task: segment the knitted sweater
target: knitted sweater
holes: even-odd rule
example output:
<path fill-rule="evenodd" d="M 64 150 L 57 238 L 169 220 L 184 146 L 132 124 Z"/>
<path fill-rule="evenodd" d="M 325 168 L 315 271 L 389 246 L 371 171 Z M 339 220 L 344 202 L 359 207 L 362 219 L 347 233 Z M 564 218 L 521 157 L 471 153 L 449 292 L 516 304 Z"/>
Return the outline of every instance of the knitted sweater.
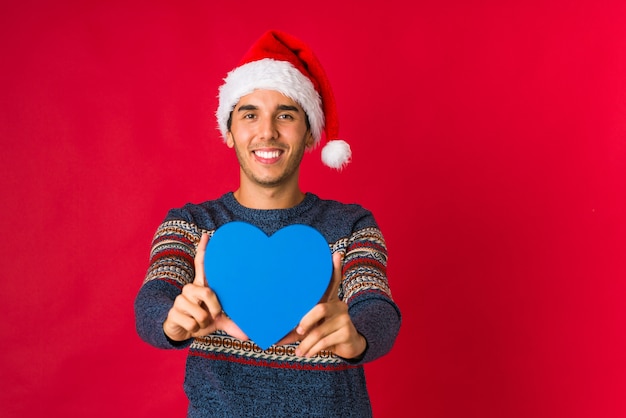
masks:
<path fill-rule="evenodd" d="M 170 210 L 154 236 L 148 272 L 135 301 L 136 324 L 139 337 L 157 348 L 188 348 L 184 389 L 189 400 L 188 417 L 368 417 L 372 414 L 363 365 L 385 354 L 391 349 L 399 330 L 401 317 L 399 309 L 392 299 L 386 275 L 387 251 L 383 237 L 371 213 L 360 206 L 321 199 L 309 192 L 298 206 L 289 209 L 263 210 L 245 208 L 238 203 L 231 192 L 217 199 L 200 204 L 187 204 L 183 208 Z M 174 300 L 184 285 L 193 281 L 195 250 L 202 233 L 207 232 L 210 238 L 218 227 L 232 221 L 244 221 L 257 226 L 269 236 L 284 227 L 293 224 L 305 224 L 316 228 L 326 239 L 332 252 L 344 252 L 343 281 L 338 295 L 349 305 L 349 313 L 356 328 L 367 340 L 366 352 L 356 361 L 345 360 L 329 352 L 323 352 L 311 358 L 295 356 L 295 344 L 275 346 L 262 350 L 252 342 L 239 340 L 219 330 L 210 335 L 177 344 L 168 339 L 163 332 L 162 325 Z"/>

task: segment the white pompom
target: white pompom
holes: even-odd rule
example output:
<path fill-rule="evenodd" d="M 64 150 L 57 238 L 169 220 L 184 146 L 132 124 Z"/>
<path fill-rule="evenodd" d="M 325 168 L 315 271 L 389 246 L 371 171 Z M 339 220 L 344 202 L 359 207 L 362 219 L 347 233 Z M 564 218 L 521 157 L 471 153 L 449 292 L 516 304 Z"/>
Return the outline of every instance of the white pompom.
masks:
<path fill-rule="evenodd" d="M 341 169 L 350 162 L 352 155 L 350 145 L 346 142 L 342 140 L 331 140 L 322 148 L 321 156 L 323 163 L 329 167 L 340 170 Z"/>

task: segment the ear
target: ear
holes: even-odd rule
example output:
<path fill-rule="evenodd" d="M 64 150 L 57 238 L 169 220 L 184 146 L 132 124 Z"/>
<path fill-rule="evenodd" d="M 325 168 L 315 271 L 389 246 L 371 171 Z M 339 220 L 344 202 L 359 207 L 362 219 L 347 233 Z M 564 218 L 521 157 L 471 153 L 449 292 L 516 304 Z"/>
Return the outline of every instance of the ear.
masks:
<path fill-rule="evenodd" d="M 233 148 L 234 146 L 234 139 L 232 134 L 231 131 L 228 131 L 227 133 L 226 144 L 229 148 Z"/>
<path fill-rule="evenodd" d="M 306 149 L 309 149 L 313 147 L 315 143 L 313 136 L 311 131 L 309 130 L 306 138 L 305 145 Z"/>

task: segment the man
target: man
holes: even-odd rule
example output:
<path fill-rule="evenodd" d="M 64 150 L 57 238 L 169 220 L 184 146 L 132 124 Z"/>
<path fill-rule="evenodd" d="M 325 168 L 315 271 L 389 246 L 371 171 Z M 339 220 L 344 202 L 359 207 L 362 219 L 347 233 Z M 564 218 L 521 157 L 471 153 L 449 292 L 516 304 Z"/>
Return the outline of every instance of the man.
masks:
<path fill-rule="evenodd" d="M 170 211 L 154 236 L 149 270 L 135 301 L 137 330 L 142 339 L 159 348 L 189 348 L 185 382 L 189 417 L 283 417 L 287 416 L 368 417 L 372 414 L 363 365 L 389 352 L 398 334 L 401 321 L 400 311 L 391 296 L 386 275 L 387 252 L 383 237 L 371 213 L 358 205 L 326 200 L 300 190 L 298 182 L 301 161 L 305 152 L 319 143 L 324 133 L 327 142 L 321 154 L 326 165 L 340 170 L 352 157 L 348 144 L 337 139 L 337 115 L 332 91 L 322 67 L 307 45 L 285 33 L 270 30 L 256 42 L 244 57 L 240 65 L 228 74 L 220 88 L 217 116 L 219 128 L 227 145 L 235 150 L 240 166 L 240 184 L 238 190 L 201 204 L 191 204 Z M 257 226 L 269 236 L 288 225 L 303 224 L 312 226 L 324 236 L 333 255 L 333 272 L 330 285 L 320 302 L 307 313 L 287 336 L 266 350 L 260 349 L 222 310 L 218 297 L 204 275 L 204 257 L 209 237 L 221 226 L 232 221 L 243 221 Z"/>

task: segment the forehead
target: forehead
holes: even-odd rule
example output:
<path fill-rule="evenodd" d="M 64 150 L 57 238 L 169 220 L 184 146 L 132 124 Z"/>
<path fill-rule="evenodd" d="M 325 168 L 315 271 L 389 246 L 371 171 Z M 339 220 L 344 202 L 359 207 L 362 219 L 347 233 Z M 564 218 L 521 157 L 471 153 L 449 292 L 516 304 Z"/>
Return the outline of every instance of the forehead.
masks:
<path fill-rule="evenodd" d="M 264 107 L 273 108 L 280 106 L 291 106 L 296 107 L 299 111 L 303 108 L 295 101 L 289 97 L 275 90 L 257 89 L 252 92 L 241 97 L 235 107 L 235 109 L 244 105 L 253 105 L 260 108 Z"/>

